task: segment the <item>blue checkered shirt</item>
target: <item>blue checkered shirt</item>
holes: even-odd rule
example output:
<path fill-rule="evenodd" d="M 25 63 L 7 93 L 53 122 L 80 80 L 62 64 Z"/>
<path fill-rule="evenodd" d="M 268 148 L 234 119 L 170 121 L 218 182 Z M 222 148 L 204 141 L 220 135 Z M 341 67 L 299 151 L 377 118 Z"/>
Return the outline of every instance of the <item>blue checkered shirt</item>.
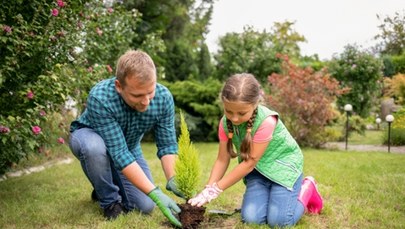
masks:
<path fill-rule="evenodd" d="M 177 154 L 178 148 L 175 129 L 174 101 L 170 91 L 164 86 L 157 82 L 155 96 L 150 102 L 148 109 L 144 112 L 139 112 L 128 106 L 116 91 L 114 82 L 116 78 L 114 77 L 100 82 L 92 88 L 88 97 L 86 109 L 77 120 L 73 121 L 70 128 L 71 132 L 84 127 L 92 128 L 102 137 L 106 145 L 107 150 L 113 161 L 117 169 L 121 170 L 134 161 L 143 153 L 140 145 L 143 135 L 153 128 L 157 147 L 157 156 L 160 158 L 165 155 L 170 154 Z"/>

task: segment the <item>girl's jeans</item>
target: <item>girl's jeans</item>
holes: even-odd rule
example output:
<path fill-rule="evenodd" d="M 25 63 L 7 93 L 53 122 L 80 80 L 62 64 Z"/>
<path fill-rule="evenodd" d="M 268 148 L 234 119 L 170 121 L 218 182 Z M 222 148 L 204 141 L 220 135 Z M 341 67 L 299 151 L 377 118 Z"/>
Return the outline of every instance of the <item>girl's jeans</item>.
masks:
<path fill-rule="evenodd" d="M 292 226 L 301 218 L 305 210 L 303 204 L 297 199 L 301 188 L 302 178 L 302 174 L 294 185 L 293 190 L 290 190 L 270 180 L 262 175 L 258 171 L 254 170 L 246 176 L 246 191 L 244 195 L 241 212 L 243 222 L 247 223 L 262 224 L 266 223 L 272 227 L 279 226 L 279 227 Z"/>
<path fill-rule="evenodd" d="M 71 134 L 69 145 L 72 152 L 80 161 L 83 171 L 92 185 L 97 195 L 101 207 L 105 208 L 114 203 L 121 202 L 128 211 L 136 209 L 144 213 L 150 213 L 153 209 L 155 205 L 153 201 L 145 194 L 138 189 L 130 182 L 126 178 L 122 173 L 115 168 L 108 154 L 104 141 L 93 129 L 87 128 L 83 128 L 75 131 Z M 150 170 L 144 158 L 142 157 L 135 160 L 143 170 L 147 177 L 153 182 Z"/>

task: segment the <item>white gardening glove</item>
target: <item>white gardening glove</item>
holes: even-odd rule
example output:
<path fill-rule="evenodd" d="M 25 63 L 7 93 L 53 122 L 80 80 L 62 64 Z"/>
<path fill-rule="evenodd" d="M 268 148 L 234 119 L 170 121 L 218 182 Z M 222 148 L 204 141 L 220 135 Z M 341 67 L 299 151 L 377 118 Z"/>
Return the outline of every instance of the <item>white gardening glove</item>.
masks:
<path fill-rule="evenodd" d="M 200 207 L 206 203 L 207 203 L 216 198 L 220 195 L 219 194 L 223 192 L 217 185 L 215 182 L 214 184 L 210 185 L 206 185 L 205 189 L 196 196 L 187 202 L 193 206 L 197 206 Z"/>

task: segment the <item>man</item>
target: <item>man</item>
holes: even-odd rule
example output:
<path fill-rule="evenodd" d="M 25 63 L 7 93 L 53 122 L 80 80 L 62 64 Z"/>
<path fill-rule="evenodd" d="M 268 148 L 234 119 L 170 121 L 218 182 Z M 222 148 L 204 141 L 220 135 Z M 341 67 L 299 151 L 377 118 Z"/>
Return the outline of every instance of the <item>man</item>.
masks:
<path fill-rule="evenodd" d="M 157 187 L 153 183 L 151 172 L 144 158 L 140 144 L 143 135 L 151 129 L 154 130 L 157 148 L 157 155 L 161 161 L 164 173 L 168 181 L 166 189 L 181 197 L 182 195 L 177 189 L 174 183 L 174 163 L 178 148 L 174 126 L 175 115 L 173 97 L 167 88 L 157 82 L 156 69 L 152 59 L 145 52 L 130 50 L 120 57 L 117 64 L 116 77 L 101 81 L 93 87 L 89 94 L 85 111 L 80 117 L 71 124 L 71 132 L 70 147 L 74 155 L 80 160 L 82 168 L 94 189 L 92 198 L 98 200 L 106 218 L 113 219 L 126 211 L 137 210 L 146 214 L 151 212 L 156 204 L 172 224 L 181 227 L 180 223 L 171 212 L 179 213 L 180 209 L 173 200 L 166 195 Z"/>

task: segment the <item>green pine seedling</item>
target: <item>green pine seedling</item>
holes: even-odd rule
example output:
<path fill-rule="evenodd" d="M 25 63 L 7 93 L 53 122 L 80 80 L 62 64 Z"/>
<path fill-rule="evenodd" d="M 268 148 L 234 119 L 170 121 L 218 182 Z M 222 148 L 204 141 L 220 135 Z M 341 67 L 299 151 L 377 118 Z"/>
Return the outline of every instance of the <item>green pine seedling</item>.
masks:
<path fill-rule="evenodd" d="M 181 132 L 178 141 L 178 156 L 176 160 L 175 167 L 176 177 L 175 175 L 175 180 L 177 187 L 184 195 L 187 201 L 197 193 L 197 187 L 200 181 L 201 171 L 199 160 L 199 154 L 197 150 L 193 144 L 190 140 L 189 132 L 185 118 L 182 111 L 180 111 L 180 130 Z"/>

